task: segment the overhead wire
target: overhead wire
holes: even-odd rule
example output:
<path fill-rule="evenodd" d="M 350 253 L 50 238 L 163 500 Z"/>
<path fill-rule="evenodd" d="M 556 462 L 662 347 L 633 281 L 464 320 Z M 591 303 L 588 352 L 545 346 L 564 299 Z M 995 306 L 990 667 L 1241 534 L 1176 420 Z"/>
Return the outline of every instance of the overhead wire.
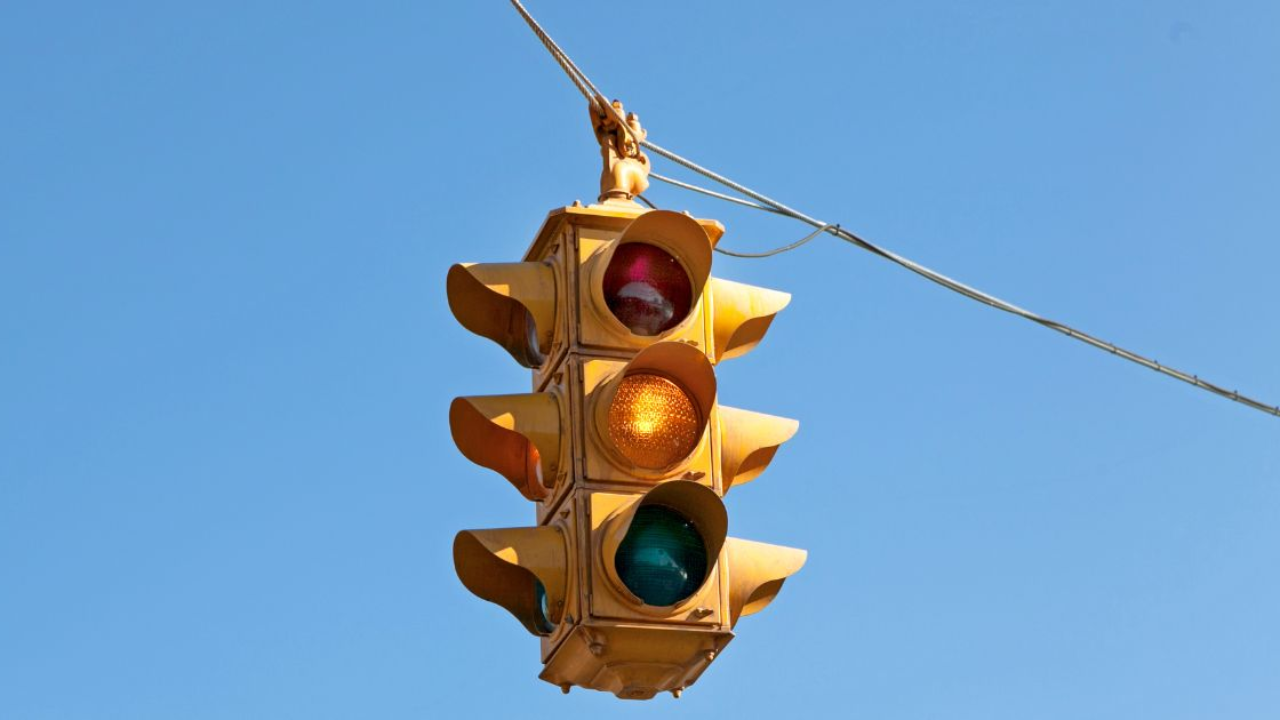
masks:
<path fill-rule="evenodd" d="M 553 57 L 581 94 L 593 105 L 605 113 L 611 115 L 616 124 L 626 132 L 639 147 L 644 142 L 630 126 L 618 111 L 599 89 L 546 32 L 527 10 L 519 0 L 509 0 L 513 6 L 540 40 L 545 48 Z"/>
<path fill-rule="evenodd" d="M 733 257 L 749 259 L 757 259 L 770 257 L 799 248 L 826 232 L 833 230 L 839 231 L 839 224 L 834 225 L 825 225 L 815 230 L 811 233 L 796 241 L 770 250 L 756 253 L 748 253 L 730 250 L 717 246 L 713 249 L 719 253 Z"/>
<path fill-rule="evenodd" d="M 761 253 L 743 253 L 717 248 L 723 254 L 746 258 L 769 257 L 798 248 L 822 233 L 826 233 L 896 264 L 941 286 L 977 302 L 1020 317 L 1084 343 L 1211 393 L 1265 413 L 1280 417 L 1280 408 L 1201 379 L 1196 375 L 1179 370 L 1076 329 L 1064 323 L 1042 316 L 972 287 L 870 242 L 837 224 L 823 222 L 747 187 L 643 138 L 638 137 L 613 106 L 583 72 L 541 27 L 519 0 L 510 1 L 571 81 L 589 102 L 609 113 L 636 143 L 671 161 L 756 201 L 756 203 L 651 172 L 650 178 L 725 201 L 792 218 L 816 228 L 814 232 L 799 241 Z"/>
<path fill-rule="evenodd" d="M 733 203 L 781 215 L 787 214 L 769 206 L 763 205 L 684 182 L 650 171 L 649 176 L 660 181 L 688 190 Z"/>

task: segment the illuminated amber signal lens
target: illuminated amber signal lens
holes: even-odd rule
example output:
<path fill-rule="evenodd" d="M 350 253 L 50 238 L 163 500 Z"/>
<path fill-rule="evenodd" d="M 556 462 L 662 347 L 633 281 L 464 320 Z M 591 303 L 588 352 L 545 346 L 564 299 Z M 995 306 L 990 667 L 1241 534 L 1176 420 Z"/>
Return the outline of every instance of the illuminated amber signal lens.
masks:
<path fill-rule="evenodd" d="M 634 334 L 642 336 L 656 336 L 678 325 L 688 316 L 693 302 L 693 286 L 686 270 L 672 255 L 655 246 L 638 242 L 630 242 L 618 246 L 605 271 L 602 288 L 606 304 L 615 317 Z"/>
<path fill-rule="evenodd" d="M 610 439 L 623 456 L 639 467 L 656 470 L 668 467 L 689 455 L 697 447 L 702 421 L 698 409 L 692 400 L 679 385 L 661 376 L 645 373 L 628 375 L 621 382 L 608 412 L 608 428 Z"/>

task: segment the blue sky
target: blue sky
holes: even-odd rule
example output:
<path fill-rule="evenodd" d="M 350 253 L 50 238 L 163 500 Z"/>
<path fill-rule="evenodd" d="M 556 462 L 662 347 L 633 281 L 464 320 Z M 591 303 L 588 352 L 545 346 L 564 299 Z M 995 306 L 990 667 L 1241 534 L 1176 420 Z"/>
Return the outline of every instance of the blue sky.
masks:
<path fill-rule="evenodd" d="M 581 100 L 506 2 L 478 3 L 7 3 L 0 12 L 0 716 L 7 718 L 392 718 L 574 715 L 923 718 L 1275 718 L 1280 700 L 1280 422 L 964 300 L 833 239 L 766 261 L 717 258 L 713 274 L 794 293 L 760 349 L 717 369 L 724 403 L 800 419 L 801 429 L 763 478 L 729 495 L 730 534 L 809 549 L 809 561 L 684 697 L 635 704 L 539 682 L 538 644 L 498 608 L 472 597 L 454 576 L 450 548 L 456 530 L 530 524 L 534 510 L 499 478 L 465 461 L 449 440 L 446 409 L 453 395 L 522 392 L 529 377 L 498 348 L 458 327 L 445 304 L 445 272 L 452 262 L 518 260 L 548 209 L 595 196 L 599 161 Z M 600 86 L 640 114 L 654 141 L 976 286 L 1271 403 L 1280 402 L 1280 202 L 1280 5 L 1263 2 L 834 3 L 655 2 L 624 6 L 533 1 L 530 8 Z M 804 227 L 656 185 L 651 200 L 726 223 L 725 247 L 756 251 L 802 237 Z"/>

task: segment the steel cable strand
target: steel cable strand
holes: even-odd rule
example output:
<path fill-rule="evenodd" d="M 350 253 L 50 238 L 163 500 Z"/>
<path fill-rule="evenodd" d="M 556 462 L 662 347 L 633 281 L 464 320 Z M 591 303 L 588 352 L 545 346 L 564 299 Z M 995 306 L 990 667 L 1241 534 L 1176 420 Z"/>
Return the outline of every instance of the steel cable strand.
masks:
<path fill-rule="evenodd" d="M 800 212 L 636 135 L 599 89 L 541 27 L 518 0 L 509 0 L 578 90 L 589 102 L 608 113 L 639 145 L 677 164 L 757 201 L 758 204 L 652 173 L 655 179 L 726 201 L 793 218 L 816 228 L 815 232 L 798 242 L 762 253 L 751 254 L 720 250 L 723 254 L 747 258 L 768 257 L 798 248 L 824 232 L 881 257 L 969 299 L 1021 317 L 1074 339 L 1209 392 L 1263 412 L 1280 417 L 1280 407 L 1267 404 L 1209 382 L 1073 328 L 1066 324 L 1044 317 L 960 282 L 878 246 L 835 224 L 826 223 Z"/>

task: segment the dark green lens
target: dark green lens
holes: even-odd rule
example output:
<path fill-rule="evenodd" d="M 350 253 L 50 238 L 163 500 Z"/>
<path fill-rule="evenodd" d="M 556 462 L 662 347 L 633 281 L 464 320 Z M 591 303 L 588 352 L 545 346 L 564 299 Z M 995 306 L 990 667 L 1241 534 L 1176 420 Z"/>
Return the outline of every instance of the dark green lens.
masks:
<path fill-rule="evenodd" d="M 702 585 L 707 573 L 707 554 L 704 541 L 693 524 L 684 516 L 670 508 L 658 505 L 645 505 L 637 511 L 625 537 L 619 546 L 615 558 L 615 568 L 619 577 L 628 589 L 648 605 L 659 606 L 673 605 L 689 597 Z"/>
<path fill-rule="evenodd" d="M 549 634 L 553 632 L 555 628 L 549 618 L 549 609 L 547 596 L 545 588 L 543 584 L 540 580 L 535 579 L 535 597 L 534 624 L 538 632 L 542 634 Z"/>

